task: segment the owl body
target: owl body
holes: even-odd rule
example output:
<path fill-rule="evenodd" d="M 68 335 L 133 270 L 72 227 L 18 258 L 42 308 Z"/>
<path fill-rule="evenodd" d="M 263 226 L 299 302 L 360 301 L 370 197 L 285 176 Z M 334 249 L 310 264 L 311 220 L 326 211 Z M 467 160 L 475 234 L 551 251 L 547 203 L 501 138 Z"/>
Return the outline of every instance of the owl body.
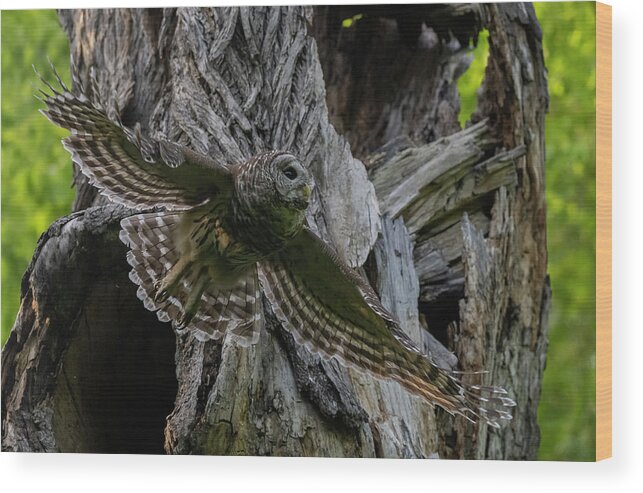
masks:
<path fill-rule="evenodd" d="M 155 302 L 161 302 L 173 295 L 176 286 L 196 272 L 223 289 L 231 289 L 263 255 L 242 242 L 224 226 L 226 219 L 225 215 L 220 214 L 222 207 L 210 207 L 206 205 L 183 214 L 175 224 L 171 221 L 164 223 L 164 215 L 152 214 L 147 220 L 154 226 L 163 223 L 156 245 L 160 252 L 174 250 L 179 259 L 174 265 L 165 265 L 163 269 L 156 273 L 158 277 L 155 287 Z M 125 232 L 130 222 L 129 218 L 124 220 L 123 226 Z M 123 239 L 126 244 L 131 240 L 124 234 Z M 189 322 L 188 317 L 182 323 Z"/>
<path fill-rule="evenodd" d="M 54 94 L 43 92 L 46 109 L 42 112 L 53 122 L 72 133 L 62 142 L 81 171 L 98 190 L 112 201 L 133 209 L 135 213 L 121 221 L 120 239 L 128 246 L 127 261 L 131 266 L 130 277 L 143 304 L 163 322 L 170 322 L 179 335 L 187 334 L 203 341 L 228 337 L 243 345 L 257 343 L 263 315 L 262 290 L 273 314 L 298 343 L 325 359 L 332 358 L 377 378 L 393 380 L 432 405 L 439 405 L 450 413 L 498 427 L 500 421 L 512 418 L 506 408 L 516 405 L 501 387 L 465 384 L 438 366 L 415 345 L 380 301 L 369 282 L 343 262 L 334 250 L 305 225 L 305 214 L 314 184 L 312 174 L 293 155 L 283 151 L 264 151 L 241 163 L 226 165 L 176 143 L 142 136 L 139 128 L 129 129 L 120 122 L 111 120 L 100 103 L 89 100 L 80 81 L 74 81 L 80 93 L 74 94 L 58 79 L 62 92 L 43 81 Z"/>
<path fill-rule="evenodd" d="M 234 165 L 231 171 L 233 186 L 230 193 L 215 193 L 202 204 L 179 215 L 176 220 L 165 221 L 163 214 L 137 216 L 137 226 L 133 226 L 130 218 L 124 219 L 122 240 L 130 246 L 137 243 L 133 239 L 148 230 L 157 232 L 147 243 L 163 256 L 165 252 L 174 252 L 178 258 L 175 262 L 155 263 L 150 259 L 141 266 L 153 279 L 153 301 L 156 308 L 167 304 L 171 298 L 177 299 L 184 284 L 188 285 L 190 291 L 182 305 L 182 312 L 175 321 L 179 328 L 187 327 L 200 308 L 203 294 L 212 284 L 218 290 L 228 290 L 243 282 L 258 262 L 281 250 L 303 227 L 305 211 L 313 184 L 311 175 L 289 153 L 274 151 L 259 153 L 246 166 Z M 139 258 L 130 255 L 129 260 L 135 270 L 141 268 Z M 242 185 L 247 182 L 253 183 L 254 190 L 249 190 Z M 261 189 L 261 194 L 253 193 Z M 140 274 L 134 280 L 140 280 Z"/>

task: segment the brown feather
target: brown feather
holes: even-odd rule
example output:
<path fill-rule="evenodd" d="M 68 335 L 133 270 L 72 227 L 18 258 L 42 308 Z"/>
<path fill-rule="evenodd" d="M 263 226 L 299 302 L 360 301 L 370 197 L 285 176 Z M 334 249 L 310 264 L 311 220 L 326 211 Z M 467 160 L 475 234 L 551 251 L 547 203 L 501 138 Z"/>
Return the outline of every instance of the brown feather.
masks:
<path fill-rule="evenodd" d="M 384 308 L 368 282 L 342 262 L 333 250 L 306 227 L 275 259 L 262 263 L 259 273 L 262 286 L 276 316 L 298 343 L 304 345 L 308 350 L 325 358 L 336 358 L 345 365 L 360 371 L 365 371 L 379 378 L 395 380 L 412 393 L 432 404 L 436 404 L 453 414 L 459 414 L 473 421 L 480 419 L 493 427 L 499 426 L 499 421 L 511 419 L 511 414 L 505 409 L 515 405 L 503 389 L 466 386 L 453 375 L 434 364 L 401 329 L 393 316 Z"/>

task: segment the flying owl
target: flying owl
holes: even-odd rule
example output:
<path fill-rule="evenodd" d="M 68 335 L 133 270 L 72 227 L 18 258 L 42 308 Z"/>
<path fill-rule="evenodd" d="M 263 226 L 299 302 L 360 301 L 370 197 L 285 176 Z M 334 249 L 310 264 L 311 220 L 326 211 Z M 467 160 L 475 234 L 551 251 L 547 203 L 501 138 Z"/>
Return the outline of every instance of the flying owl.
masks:
<path fill-rule="evenodd" d="M 380 379 L 391 379 L 429 403 L 475 422 L 480 420 L 494 427 L 511 416 L 507 409 L 515 404 L 500 387 L 467 386 L 438 366 L 402 331 L 397 320 L 383 306 L 369 283 L 340 259 L 337 254 L 306 225 L 305 215 L 314 185 L 313 174 L 292 154 L 278 150 L 264 151 L 244 162 L 226 165 L 176 143 L 142 136 L 138 125 L 134 130 L 111 118 L 100 103 L 90 101 L 79 82 L 77 94 L 70 92 L 57 75 L 60 90 L 43 81 L 52 93 L 41 91 L 47 108 L 40 111 L 54 123 L 72 132 L 62 143 L 91 184 L 112 201 L 142 212 L 122 220 L 120 238 L 129 248 L 130 279 L 138 286 L 137 294 L 148 310 L 155 311 L 160 321 L 171 322 L 177 332 L 188 331 L 201 340 L 218 339 L 227 334 L 242 344 L 256 343 L 262 315 L 261 290 L 277 318 L 298 343 L 326 359 L 332 358 Z"/>

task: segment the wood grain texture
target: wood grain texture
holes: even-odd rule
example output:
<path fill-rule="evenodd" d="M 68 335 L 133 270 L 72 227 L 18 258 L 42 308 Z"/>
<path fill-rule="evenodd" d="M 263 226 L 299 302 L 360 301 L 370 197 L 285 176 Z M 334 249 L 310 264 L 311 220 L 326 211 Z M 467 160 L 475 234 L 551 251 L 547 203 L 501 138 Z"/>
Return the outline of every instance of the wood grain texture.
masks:
<path fill-rule="evenodd" d="M 611 6 L 596 2 L 596 461 L 611 457 L 612 453 L 612 243 L 612 74 L 612 16 Z"/>

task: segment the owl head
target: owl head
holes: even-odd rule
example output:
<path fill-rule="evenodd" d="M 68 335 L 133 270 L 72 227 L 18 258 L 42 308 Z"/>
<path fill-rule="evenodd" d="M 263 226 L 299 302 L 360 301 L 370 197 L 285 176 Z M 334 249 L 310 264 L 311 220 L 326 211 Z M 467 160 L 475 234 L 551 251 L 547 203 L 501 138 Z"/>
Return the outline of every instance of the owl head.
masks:
<path fill-rule="evenodd" d="M 264 242 L 271 238 L 284 240 L 295 235 L 303 226 L 306 210 L 309 204 L 314 184 L 313 176 L 294 155 L 283 151 L 270 151 L 259 154 L 247 162 L 240 164 L 235 173 L 235 214 L 237 224 L 251 225 L 256 233 L 260 231 Z M 250 230 L 245 226 L 243 230 Z"/>
<path fill-rule="evenodd" d="M 287 153 L 282 153 L 275 156 L 268 165 L 270 167 L 269 174 L 273 180 L 274 190 L 278 201 L 288 208 L 300 211 L 304 210 L 308 207 L 312 190 L 314 186 L 314 181 L 311 173 L 299 162 L 295 156 Z"/>

